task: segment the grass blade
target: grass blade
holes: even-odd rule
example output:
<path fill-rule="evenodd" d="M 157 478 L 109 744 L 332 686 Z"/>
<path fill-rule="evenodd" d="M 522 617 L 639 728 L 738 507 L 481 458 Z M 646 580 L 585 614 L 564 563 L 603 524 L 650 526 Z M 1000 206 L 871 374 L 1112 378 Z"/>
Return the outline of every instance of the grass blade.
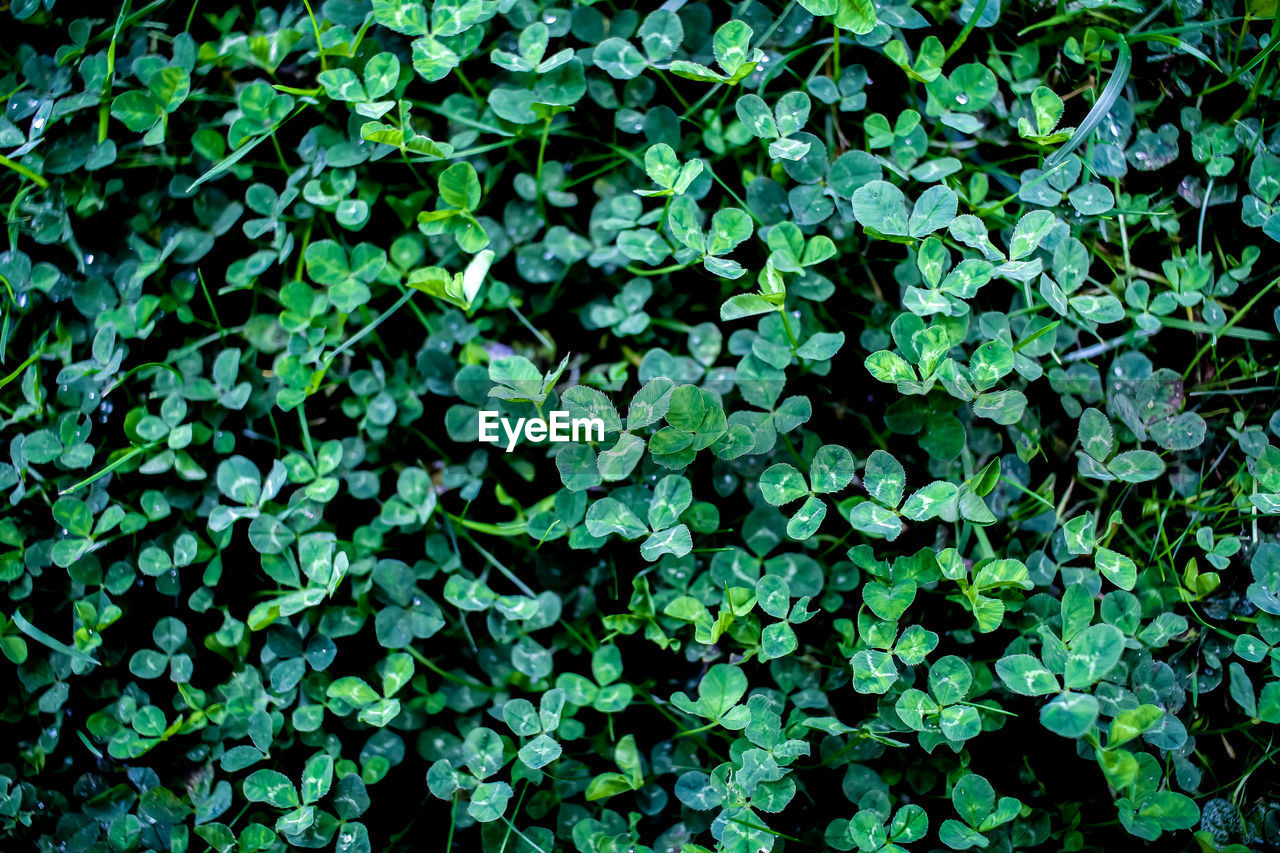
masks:
<path fill-rule="evenodd" d="M 1053 167 L 1064 161 L 1069 154 L 1086 141 L 1110 111 L 1119 97 L 1121 91 L 1128 79 L 1132 64 L 1132 53 L 1128 43 L 1122 36 L 1118 41 L 1118 55 L 1112 75 L 1097 101 L 1073 134 L 1071 138 L 1049 157 L 1045 161 L 1045 167 Z"/>
<path fill-rule="evenodd" d="M 12 622 L 27 636 L 47 647 L 67 655 L 78 661 L 96 666 L 101 663 L 80 649 L 64 644 L 30 623 L 19 611 L 15 610 L 12 615 Z"/>

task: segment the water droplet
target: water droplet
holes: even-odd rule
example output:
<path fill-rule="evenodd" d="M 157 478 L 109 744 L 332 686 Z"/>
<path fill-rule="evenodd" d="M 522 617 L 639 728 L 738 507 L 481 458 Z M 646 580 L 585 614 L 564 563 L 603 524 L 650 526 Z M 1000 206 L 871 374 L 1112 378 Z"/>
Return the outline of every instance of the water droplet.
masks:
<path fill-rule="evenodd" d="M 968 95 L 962 92 L 956 95 L 955 99 L 957 103 L 962 105 L 968 102 Z"/>

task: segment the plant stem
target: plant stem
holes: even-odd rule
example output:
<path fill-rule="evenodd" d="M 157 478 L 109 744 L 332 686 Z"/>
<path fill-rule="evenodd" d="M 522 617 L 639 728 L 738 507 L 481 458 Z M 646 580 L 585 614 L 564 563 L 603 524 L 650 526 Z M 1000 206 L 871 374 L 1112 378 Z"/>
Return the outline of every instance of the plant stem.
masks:
<path fill-rule="evenodd" d="M 50 183 L 43 177 L 21 163 L 16 162 L 5 156 L 0 155 L 0 165 L 4 166 L 35 183 L 42 189 L 47 189 Z"/>
<path fill-rule="evenodd" d="M 545 228 L 547 223 L 545 200 L 545 192 L 542 184 L 545 152 L 547 144 L 552 117 L 548 116 L 544 121 L 537 158 L 535 180 L 537 188 L 537 199 L 539 214 Z"/>

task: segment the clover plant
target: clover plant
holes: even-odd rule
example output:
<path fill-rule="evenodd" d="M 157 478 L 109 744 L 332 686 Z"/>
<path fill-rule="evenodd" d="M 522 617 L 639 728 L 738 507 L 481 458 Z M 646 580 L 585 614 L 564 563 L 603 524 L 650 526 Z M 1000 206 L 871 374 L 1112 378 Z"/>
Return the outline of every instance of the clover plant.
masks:
<path fill-rule="evenodd" d="M 1192 849 L 1231 853 L 1280 847 L 1276 736 L 1280 710 L 1280 26 L 1275 0 L 760 0 L 631 4 L 593 0 L 271 0 L 242 4 L 15 0 L 3 5 L 0 288 L 0 665 L 7 667 L 0 780 L 0 848 L 71 853 L 468 850 L 513 853 Z"/>

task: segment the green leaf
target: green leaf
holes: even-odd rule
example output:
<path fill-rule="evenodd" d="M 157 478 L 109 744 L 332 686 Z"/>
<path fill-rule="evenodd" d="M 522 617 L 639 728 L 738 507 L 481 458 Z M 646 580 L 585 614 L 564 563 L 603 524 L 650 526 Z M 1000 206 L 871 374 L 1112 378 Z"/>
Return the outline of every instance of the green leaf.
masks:
<path fill-rule="evenodd" d="M 780 506 L 793 501 L 808 494 L 809 490 L 802 473 L 787 463 L 779 463 L 772 466 L 761 474 L 759 483 L 762 495 L 771 505 Z"/>
<path fill-rule="evenodd" d="M 116 97 L 111 106 L 111 115 L 124 124 L 130 131 L 143 132 L 148 130 L 164 117 L 164 107 L 150 93 L 137 90 L 130 90 Z"/>
<path fill-rule="evenodd" d="M 1019 695 L 1038 696 L 1058 692 L 1060 688 L 1057 678 L 1032 655 L 1021 654 L 1007 656 L 997 661 L 996 670 L 1005 687 Z"/>
<path fill-rule="evenodd" d="M 905 486 L 905 471 L 902 465 L 890 454 L 882 450 L 875 450 L 868 458 L 864 475 L 863 484 L 872 497 L 885 506 L 894 508 L 901 502 Z"/>
<path fill-rule="evenodd" d="M 926 190 L 917 201 L 910 215 L 907 229 L 910 236 L 920 238 L 949 225 L 957 214 L 958 198 L 954 191 L 942 185 L 937 185 Z M 877 228 L 884 233 L 899 233 Z"/>
<path fill-rule="evenodd" d="M 988 780 L 980 775 L 969 773 L 959 779 L 952 788 L 951 797 L 954 807 L 964 821 L 971 826 L 977 827 L 982 821 L 995 807 L 995 792 Z"/>
<path fill-rule="evenodd" d="M 259 769 L 244 780 L 243 787 L 244 796 L 251 802 L 265 802 L 278 808 L 291 808 L 299 805 L 298 791 L 288 777 L 278 771 L 267 769 Z"/>
<path fill-rule="evenodd" d="M 481 187 L 474 167 L 467 163 L 455 163 L 442 172 L 438 180 L 438 184 L 441 200 L 452 207 L 470 211 L 476 209 L 479 205 L 481 194 Z"/>
<path fill-rule="evenodd" d="M 478 822 L 486 823 L 498 820 L 502 817 L 512 795 L 512 789 L 504 782 L 481 782 L 471 794 L 470 801 L 467 808 L 467 813 Z"/>
<path fill-rule="evenodd" d="M 735 106 L 736 112 L 739 119 L 753 135 L 767 139 L 776 139 L 780 134 L 772 112 L 762 98 L 754 94 L 748 94 L 739 98 Z"/>
<path fill-rule="evenodd" d="M 870 536 L 878 538 L 884 538 L 890 541 L 895 540 L 902 530 L 902 522 L 894 512 L 868 501 L 856 505 L 851 511 L 849 518 L 850 524 L 856 529 Z"/>
<path fill-rule="evenodd" d="M 306 764 L 303 771 L 301 787 L 301 798 L 304 805 L 316 802 L 329 793 L 333 779 L 334 762 L 332 757 L 324 753 L 313 756 Z"/>
<path fill-rule="evenodd" d="M 1126 709 L 1117 714 L 1110 727 L 1106 748 L 1110 749 L 1132 740 L 1149 730 L 1163 718 L 1165 712 L 1154 705 L 1144 704 L 1134 708 Z"/>
<path fill-rule="evenodd" d="M 865 366 L 874 378 L 882 382 L 911 382 L 917 379 L 915 371 L 907 361 L 895 353 L 885 350 L 881 350 L 871 354 L 865 361 Z"/>
<path fill-rule="evenodd" d="M 1117 665 L 1124 650 L 1124 635 L 1117 627 L 1107 624 L 1096 624 L 1082 631 L 1069 646 L 1064 679 L 1065 686 L 1070 689 L 1086 688 L 1103 678 Z"/>
<path fill-rule="evenodd" d="M 1063 737 L 1074 738 L 1082 736 L 1092 728 L 1099 712 L 1099 703 L 1092 695 L 1077 693 L 1064 693 L 1040 709 L 1040 719 L 1045 728 Z"/>
<path fill-rule="evenodd" d="M 841 445 L 824 445 L 817 450 L 810 465 L 810 478 L 814 492 L 822 494 L 834 493 L 843 489 L 854 479 L 854 462 L 852 454 Z"/>
<path fill-rule="evenodd" d="M 852 199 L 852 207 L 854 215 L 858 222 L 867 228 L 884 235 L 905 236 L 910 232 L 909 217 L 905 195 L 894 185 L 882 180 L 874 180 L 854 191 Z"/>
<path fill-rule="evenodd" d="M 557 759 L 562 753 L 562 747 L 555 739 L 545 734 L 539 734 L 521 748 L 518 753 L 519 759 L 528 767 L 532 769 L 539 769 L 546 766 Z"/>
<path fill-rule="evenodd" d="M 1093 407 L 1084 410 L 1080 418 L 1078 430 L 1078 436 L 1082 449 L 1092 457 L 1100 462 L 1105 462 L 1113 448 L 1113 432 L 1109 421 L 1103 413 Z"/>
<path fill-rule="evenodd" d="M 720 719 L 734 707 L 746 692 L 748 685 L 747 677 L 739 667 L 728 664 L 716 664 L 710 668 L 700 681 L 698 687 L 698 701 L 692 704 L 683 693 L 674 693 L 672 700 L 676 707 L 710 719 Z"/>
<path fill-rule="evenodd" d="M 956 501 L 959 491 L 958 487 L 951 483 L 943 481 L 935 481 L 918 490 L 910 496 L 901 508 L 902 515 L 915 521 L 923 521 L 939 516 L 954 519 L 957 513 Z"/>
<path fill-rule="evenodd" d="M 853 686 L 856 692 L 867 694 L 882 694 L 888 691 L 898 679 L 898 673 L 892 655 L 884 651 L 864 650 L 854 654 L 851 662 Z"/>
<path fill-rule="evenodd" d="M 850 31 L 858 35 L 867 35 L 875 29 L 877 22 L 874 4 L 869 0 L 839 0 L 835 20 L 837 26 Z"/>
<path fill-rule="evenodd" d="M 825 361 L 833 357 L 845 343 L 845 335 L 842 331 L 838 333 L 818 333 L 809 338 L 796 351 L 796 355 L 802 358 L 818 361 Z"/>
<path fill-rule="evenodd" d="M 624 39 L 615 37 L 604 40 L 596 46 L 592 55 L 594 64 L 615 79 L 626 80 L 636 77 L 647 67 L 646 60 L 637 49 Z"/>
<path fill-rule="evenodd" d="M 825 517 L 827 510 L 827 506 L 821 499 L 811 495 L 789 521 L 787 525 L 787 533 L 793 539 L 804 540 L 816 533 Z"/>
<path fill-rule="evenodd" d="M 1098 548 L 1095 555 L 1095 567 L 1109 580 L 1121 589 L 1132 590 L 1137 580 L 1137 567 L 1132 559 L 1115 551 L 1105 548 Z"/>
<path fill-rule="evenodd" d="M 916 583 L 910 580 L 906 580 L 889 587 L 875 581 L 869 582 L 863 586 L 863 598 L 868 607 L 880 618 L 890 622 L 897 621 L 914 600 L 917 589 Z"/>
<path fill-rule="evenodd" d="M 1039 86 L 1032 92 L 1031 102 L 1034 118 L 1034 129 L 1022 119 L 1019 123 L 1020 134 L 1025 137 L 1047 136 L 1056 128 L 1062 117 L 1064 110 L 1063 100 L 1051 90 L 1044 86 Z"/>
<path fill-rule="evenodd" d="M 615 533 L 626 539 L 633 539 L 645 535 L 649 532 L 645 524 L 625 505 L 612 497 L 606 497 L 594 502 L 587 510 L 585 521 L 588 532 L 593 536 L 600 537 Z"/>
<path fill-rule="evenodd" d="M 783 621 L 766 626 L 762 632 L 761 649 L 759 659 L 765 661 L 781 658 L 794 652 L 798 647 L 798 640 L 791 626 Z"/>
<path fill-rule="evenodd" d="M 1142 450 L 1133 450 L 1120 453 L 1107 465 L 1107 470 L 1123 482 L 1134 483 L 1146 482 L 1157 478 L 1165 472 L 1165 466 L 1163 460 L 1153 452 Z"/>
<path fill-rule="evenodd" d="M 717 63 L 729 78 L 734 78 L 749 61 L 749 46 L 753 33 L 751 27 L 741 20 L 731 20 L 720 26 L 715 33 L 713 40 L 713 50 Z"/>

